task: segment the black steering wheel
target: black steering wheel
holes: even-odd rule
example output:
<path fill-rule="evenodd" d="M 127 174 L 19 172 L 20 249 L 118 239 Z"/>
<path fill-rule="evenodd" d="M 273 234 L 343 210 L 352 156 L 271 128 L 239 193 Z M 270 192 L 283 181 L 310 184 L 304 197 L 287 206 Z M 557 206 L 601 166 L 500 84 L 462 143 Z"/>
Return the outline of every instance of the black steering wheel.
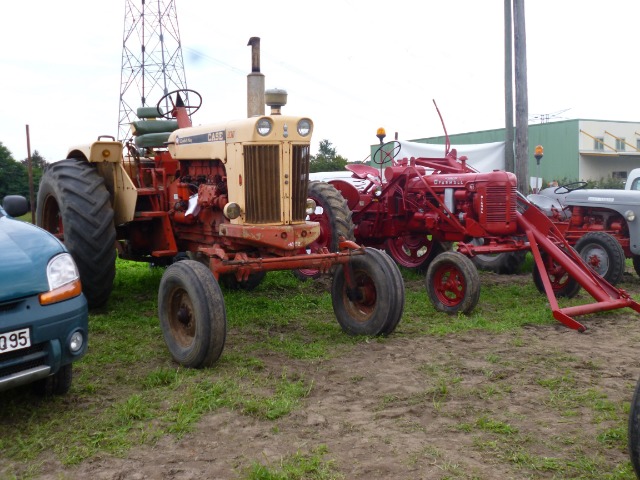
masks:
<path fill-rule="evenodd" d="M 388 161 L 391 161 L 392 165 L 396 165 L 395 157 L 399 154 L 401 147 L 400 142 L 396 141 L 392 141 L 384 144 L 379 147 L 374 153 L 372 158 L 372 162 L 377 165 L 382 165 Z"/>
<path fill-rule="evenodd" d="M 554 193 L 559 194 L 563 194 L 571 192 L 575 190 L 582 189 L 587 186 L 587 181 L 578 181 L 558 186 L 554 191 Z"/>
<path fill-rule="evenodd" d="M 183 93 L 186 99 L 191 92 L 198 97 L 197 105 L 184 104 L 181 96 L 176 95 L 176 102 L 178 98 L 180 98 L 182 105 L 178 105 L 187 111 L 187 114 L 190 116 L 198 110 L 199 110 L 202 104 L 202 97 L 198 92 L 188 89 L 179 89 L 170 92 L 164 95 L 157 104 L 158 113 L 162 111 L 161 104 L 167 100 L 173 108 L 168 111 L 163 113 L 162 117 L 166 119 L 173 119 L 172 112 L 177 106 L 171 95 Z"/>

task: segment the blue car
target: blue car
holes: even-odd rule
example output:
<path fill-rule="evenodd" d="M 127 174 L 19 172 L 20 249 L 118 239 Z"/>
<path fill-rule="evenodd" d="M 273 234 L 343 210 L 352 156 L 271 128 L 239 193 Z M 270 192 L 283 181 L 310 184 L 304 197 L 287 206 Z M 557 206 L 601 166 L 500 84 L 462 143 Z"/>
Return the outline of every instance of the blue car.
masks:
<path fill-rule="evenodd" d="M 72 363 L 83 357 L 87 350 L 88 332 L 88 311 L 87 302 L 82 292 L 78 271 L 74 261 L 63 244 L 51 234 L 35 225 L 12 218 L 23 215 L 28 211 L 27 200 L 21 196 L 6 196 L 0 209 L 0 391 L 31 383 L 36 392 L 41 395 L 66 394 L 72 384 Z"/>

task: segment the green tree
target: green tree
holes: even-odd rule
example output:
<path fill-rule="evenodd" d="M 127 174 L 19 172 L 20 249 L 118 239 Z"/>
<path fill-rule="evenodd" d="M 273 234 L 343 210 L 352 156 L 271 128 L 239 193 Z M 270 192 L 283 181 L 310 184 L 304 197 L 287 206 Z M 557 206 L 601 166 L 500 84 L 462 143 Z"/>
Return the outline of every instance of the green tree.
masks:
<path fill-rule="evenodd" d="M 14 159 L 10 151 L 0 142 L 0 199 L 7 195 L 25 195 L 28 197 L 29 190 L 27 169 L 19 162 Z"/>
<path fill-rule="evenodd" d="M 314 156 L 312 155 L 310 159 L 310 173 L 330 171 L 343 171 L 347 163 L 347 159 L 337 154 L 335 149 L 329 140 L 325 139 L 325 140 L 320 141 L 318 154 Z"/>

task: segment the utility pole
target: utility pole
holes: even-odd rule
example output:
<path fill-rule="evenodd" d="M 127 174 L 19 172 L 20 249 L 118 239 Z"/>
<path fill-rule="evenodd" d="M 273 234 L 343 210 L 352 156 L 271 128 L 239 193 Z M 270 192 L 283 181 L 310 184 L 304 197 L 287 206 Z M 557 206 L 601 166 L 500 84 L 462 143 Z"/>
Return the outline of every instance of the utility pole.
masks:
<path fill-rule="evenodd" d="M 513 53 L 512 0 L 504 0 L 504 18 L 505 62 L 505 67 L 504 71 L 505 75 L 505 170 L 510 172 L 515 173 L 514 149 L 514 133 L 513 110 L 513 65 L 512 61 Z"/>
<path fill-rule="evenodd" d="M 155 106 L 162 96 L 171 91 L 187 88 L 176 10 L 174 0 L 125 0 L 125 10 L 120 95 L 118 140 L 125 141 L 130 134 L 130 123 L 137 119 L 136 112 L 139 106 Z M 188 96 L 183 99 L 188 103 Z"/>
<path fill-rule="evenodd" d="M 516 135 L 515 158 L 515 171 L 518 181 L 518 189 L 522 194 L 527 195 L 529 191 L 528 142 L 528 103 L 527 80 L 526 43 L 524 0 L 513 0 L 514 28 L 515 68 L 516 110 Z"/>

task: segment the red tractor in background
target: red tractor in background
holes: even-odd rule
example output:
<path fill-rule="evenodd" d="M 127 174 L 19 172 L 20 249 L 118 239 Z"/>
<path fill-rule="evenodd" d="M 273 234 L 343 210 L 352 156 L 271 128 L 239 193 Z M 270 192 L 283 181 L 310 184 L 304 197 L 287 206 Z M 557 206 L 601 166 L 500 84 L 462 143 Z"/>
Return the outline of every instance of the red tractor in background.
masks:
<path fill-rule="evenodd" d="M 308 118 L 280 114 L 286 102 L 286 91 L 264 91 L 263 77 L 259 72 L 259 38 L 251 38 L 253 66 L 248 80 L 249 118 L 193 127 L 190 116 L 200 108 L 201 96 L 191 89 L 167 93 L 155 106 L 138 108 L 139 120 L 132 122 L 133 138 L 124 145 L 111 137 L 100 137 L 94 143 L 71 148 L 66 159 L 51 164 L 42 177 L 37 200 L 37 224 L 62 239 L 78 265 L 83 288 L 91 308 L 106 303 L 114 282 L 116 253 L 123 259 L 168 265 L 161 279 L 158 296 L 158 314 L 166 343 L 174 359 L 184 366 L 198 368 L 212 365 L 222 353 L 226 336 L 226 311 L 219 281 L 233 288 L 255 289 L 268 271 L 312 268 L 333 275 L 331 290 L 334 313 L 344 332 L 356 335 L 388 335 L 395 330 L 404 309 L 404 284 L 398 267 L 384 252 L 354 244 L 352 216 L 344 200 L 332 202 L 330 214 L 340 227 L 334 248 L 322 248 L 309 255 L 299 253 L 320 235 L 320 225 L 305 218 L 316 207 L 309 201 L 307 189 L 313 122 Z M 271 106 L 271 114 L 264 114 L 265 102 Z"/>
<path fill-rule="evenodd" d="M 331 213 L 331 205 L 343 197 L 352 212 L 356 241 L 367 246 L 386 250 L 400 265 L 426 269 L 426 290 L 436 309 L 451 314 L 471 312 L 478 302 L 480 293 L 480 279 L 472 258 L 477 255 L 488 255 L 512 252 L 531 251 L 535 260 L 533 279 L 539 291 L 547 294 L 555 318 L 571 328 L 584 331 L 586 327 L 571 317 L 629 306 L 640 313 L 640 307 L 624 290 L 618 290 L 593 270 L 569 244 L 547 216 L 517 191 L 515 174 L 503 171 L 480 173 L 468 166 L 464 156 L 459 158 L 447 141 L 444 158 L 396 158 L 401 145 L 396 141 L 383 144 L 384 130 L 380 129 L 378 135 L 381 145 L 372 159 L 380 168 L 362 164 L 347 165 L 354 178 L 367 182 L 358 188 L 351 182 L 340 179 L 332 180 L 327 183 L 309 182 L 309 194 L 319 207 L 309 218 L 321 224 L 321 234 L 308 250 L 335 244 L 340 229 Z M 565 308 L 559 308 L 557 297 L 574 297 L 581 286 L 595 298 L 595 303 Z M 300 275 L 313 276 L 314 271 L 301 271 Z"/>

